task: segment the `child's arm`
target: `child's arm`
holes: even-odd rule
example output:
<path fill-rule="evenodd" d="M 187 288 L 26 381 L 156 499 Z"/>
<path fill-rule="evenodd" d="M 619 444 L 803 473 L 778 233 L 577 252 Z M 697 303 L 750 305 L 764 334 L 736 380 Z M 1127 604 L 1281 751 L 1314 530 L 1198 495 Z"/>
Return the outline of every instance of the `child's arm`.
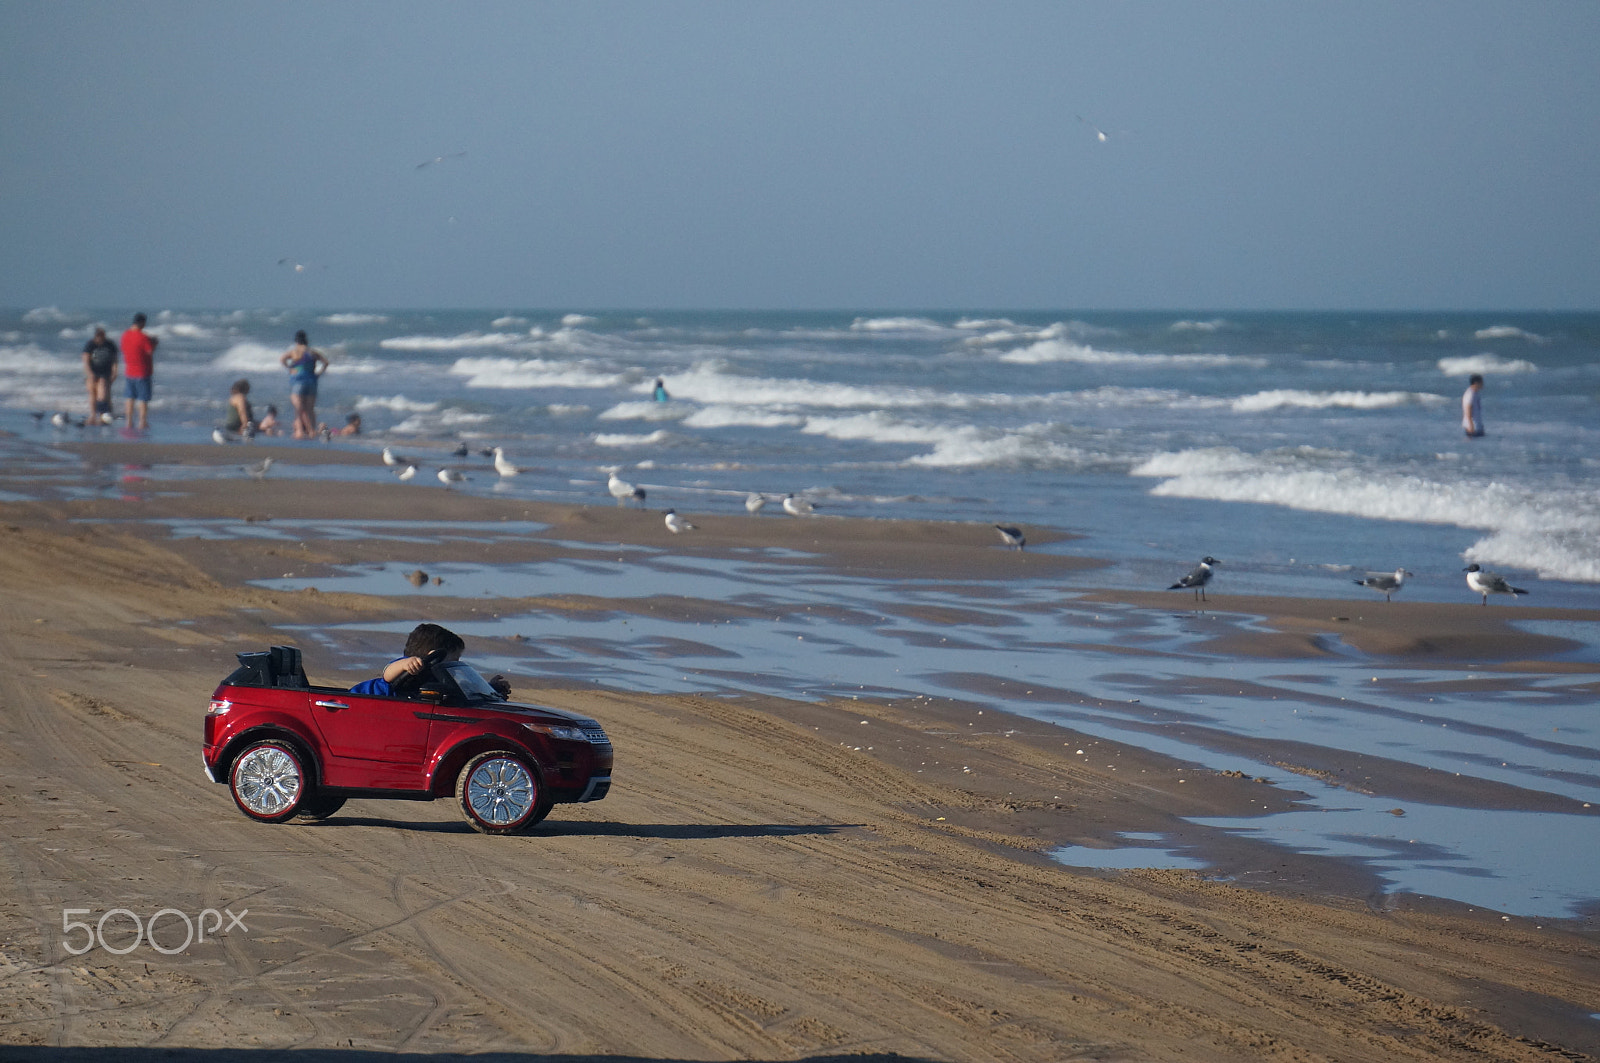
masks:
<path fill-rule="evenodd" d="M 383 673 L 383 679 L 391 684 L 403 675 L 417 675 L 422 671 L 424 663 L 420 657 L 412 656 L 399 659 L 386 666 Z"/>
<path fill-rule="evenodd" d="M 491 687 L 504 697 L 509 698 L 511 690 L 509 682 L 502 674 L 497 674 L 487 680 Z"/>

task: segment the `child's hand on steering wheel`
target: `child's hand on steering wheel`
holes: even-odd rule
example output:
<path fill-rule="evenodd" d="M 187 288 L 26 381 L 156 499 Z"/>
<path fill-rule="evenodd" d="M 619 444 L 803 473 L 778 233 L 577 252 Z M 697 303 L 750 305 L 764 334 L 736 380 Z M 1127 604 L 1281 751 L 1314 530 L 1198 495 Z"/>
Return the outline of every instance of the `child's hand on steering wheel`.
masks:
<path fill-rule="evenodd" d="M 509 682 L 502 674 L 496 674 L 487 681 L 492 688 L 503 697 L 509 698 L 511 689 Z"/>

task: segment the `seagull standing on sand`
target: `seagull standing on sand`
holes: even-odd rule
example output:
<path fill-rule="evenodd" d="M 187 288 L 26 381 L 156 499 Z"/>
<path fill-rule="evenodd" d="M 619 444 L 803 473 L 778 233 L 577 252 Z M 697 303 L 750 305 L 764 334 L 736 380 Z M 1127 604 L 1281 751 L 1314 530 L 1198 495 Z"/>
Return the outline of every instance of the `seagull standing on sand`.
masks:
<path fill-rule="evenodd" d="M 262 481 L 273 463 L 273 459 L 268 457 L 259 462 L 252 465 L 242 466 L 241 470 L 254 479 Z"/>
<path fill-rule="evenodd" d="M 462 442 L 452 451 L 452 455 L 457 458 L 464 458 L 469 456 L 469 448 L 465 442 Z"/>
<path fill-rule="evenodd" d="M 391 467 L 398 467 L 410 464 L 410 460 L 395 453 L 387 446 L 383 448 L 381 457 L 384 464 Z"/>
<path fill-rule="evenodd" d="M 496 446 L 493 450 L 493 460 L 494 468 L 501 477 L 517 476 L 520 472 L 520 468 L 505 458 L 503 449 Z"/>
<path fill-rule="evenodd" d="M 1500 575 L 1482 570 L 1478 564 L 1474 563 L 1465 568 L 1467 584 L 1471 590 L 1482 595 L 1482 605 L 1487 606 L 1487 599 L 1490 594 L 1510 594 L 1515 601 L 1516 596 L 1529 594 L 1527 590 L 1513 587 Z"/>
<path fill-rule="evenodd" d="M 211 437 L 214 443 L 221 445 L 226 445 L 230 443 L 230 440 L 226 433 L 220 428 L 214 428 Z"/>
<path fill-rule="evenodd" d="M 673 509 L 669 509 L 664 513 L 664 524 L 671 533 L 676 534 L 686 531 L 694 530 L 696 526 L 680 518 Z"/>
<path fill-rule="evenodd" d="M 790 493 L 786 495 L 782 501 L 782 506 L 785 512 L 793 516 L 800 517 L 813 515 L 815 507 L 810 501 Z"/>
<path fill-rule="evenodd" d="M 1219 560 L 1206 555 L 1196 567 L 1173 584 L 1168 589 L 1181 589 L 1190 588 L 1195 591 L 1195 597 L 1199 600 L 1206 601 L 1204 588 L 1212 576 L 1212 566 L 1220 564 Z"/>
<path fill-rule="evenodd" d="M 761 493 L 753 492 L 748 494 L 744 502 L 744 506 L 749 513 L 753 515 L 758 514 L 768 501 L 765 495 Z"/>
<path fill-rule="evenodd" d="M 418 467 L 414 464 L 408 464 L 404 469 L 397 473 L 398 479 L 403 482 L 408 481 L 414 478 L 418 471 Z"/>
<path fill-rule="evenodd" d="M 994 526 L 1005 543 L 1019 551 L 1024 550 L 1026 538 L 1020 528 L 1013 526 L 1004 526 L 996 524 Z"/>
<path fill-rule="evenodd" d="M 607 486 L 609 492 L 616 500 L 619 506 L 624 506 L 629 499 L 636 500 L 642 504 L 645 498 L 645 490 L 619 478 L 616 468 L 608 470 L 609 474 Z"/>
<path fill-rule="evenodd" d="M 455 484 L 466 481 L 467 477 L 462 473 L 456 470 L 445 468 L 441 468 L 437 474 L 437 478 L 449 489 Z"/>
<path fill-rule="evenodd" d="M 1398 568 L 1391 574 L 1371 574 L 1366 578 L 1353 580 L 1354 583 L 1384 594 L 1387 601 L 1392 600 L 1391 596 L 1402 588 L 1405 578 L 1413 574 L 1403 568 Z"/>

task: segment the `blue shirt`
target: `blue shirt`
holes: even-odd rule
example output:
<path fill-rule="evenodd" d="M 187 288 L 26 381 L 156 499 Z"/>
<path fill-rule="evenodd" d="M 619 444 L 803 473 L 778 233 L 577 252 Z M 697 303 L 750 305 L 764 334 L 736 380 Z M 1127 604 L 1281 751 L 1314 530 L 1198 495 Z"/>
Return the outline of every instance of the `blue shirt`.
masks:
<path fill-rule="evenodd" d="M 393 690 L 391 684 L 381 676 L 360 683 L 350 688 L 350 692 L 362 695 L 385 697 L 393 696 Z M 396 661 L 404 659 L 403 657 L 394 659 Z"/>

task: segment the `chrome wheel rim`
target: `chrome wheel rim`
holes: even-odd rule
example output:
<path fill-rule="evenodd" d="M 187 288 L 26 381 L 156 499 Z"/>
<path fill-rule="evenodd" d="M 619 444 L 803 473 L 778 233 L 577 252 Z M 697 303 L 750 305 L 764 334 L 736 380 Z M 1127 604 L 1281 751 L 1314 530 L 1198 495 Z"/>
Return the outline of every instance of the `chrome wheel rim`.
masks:
<path fill-rule="evenodd" d="M 248 752 L 241 758 L 234 771 L 234 790 L 241 804 L 252 813 L 264 816 L 278 815 L 291 807 L 299 795 L 302 783 L 299 764 L 283 750 L 275 747 L 262 747 Z"/>
<path fill-rule="evenodd" d="M 517 760 L 506 756 L 483 761 L 472 771 L 465 788 L 465 800 L 470 811 L 477 819 L 491 826 L 504 826 L 513 824 L 525 817 L 534 807 L 536 785 L 528 770 Z"/>

